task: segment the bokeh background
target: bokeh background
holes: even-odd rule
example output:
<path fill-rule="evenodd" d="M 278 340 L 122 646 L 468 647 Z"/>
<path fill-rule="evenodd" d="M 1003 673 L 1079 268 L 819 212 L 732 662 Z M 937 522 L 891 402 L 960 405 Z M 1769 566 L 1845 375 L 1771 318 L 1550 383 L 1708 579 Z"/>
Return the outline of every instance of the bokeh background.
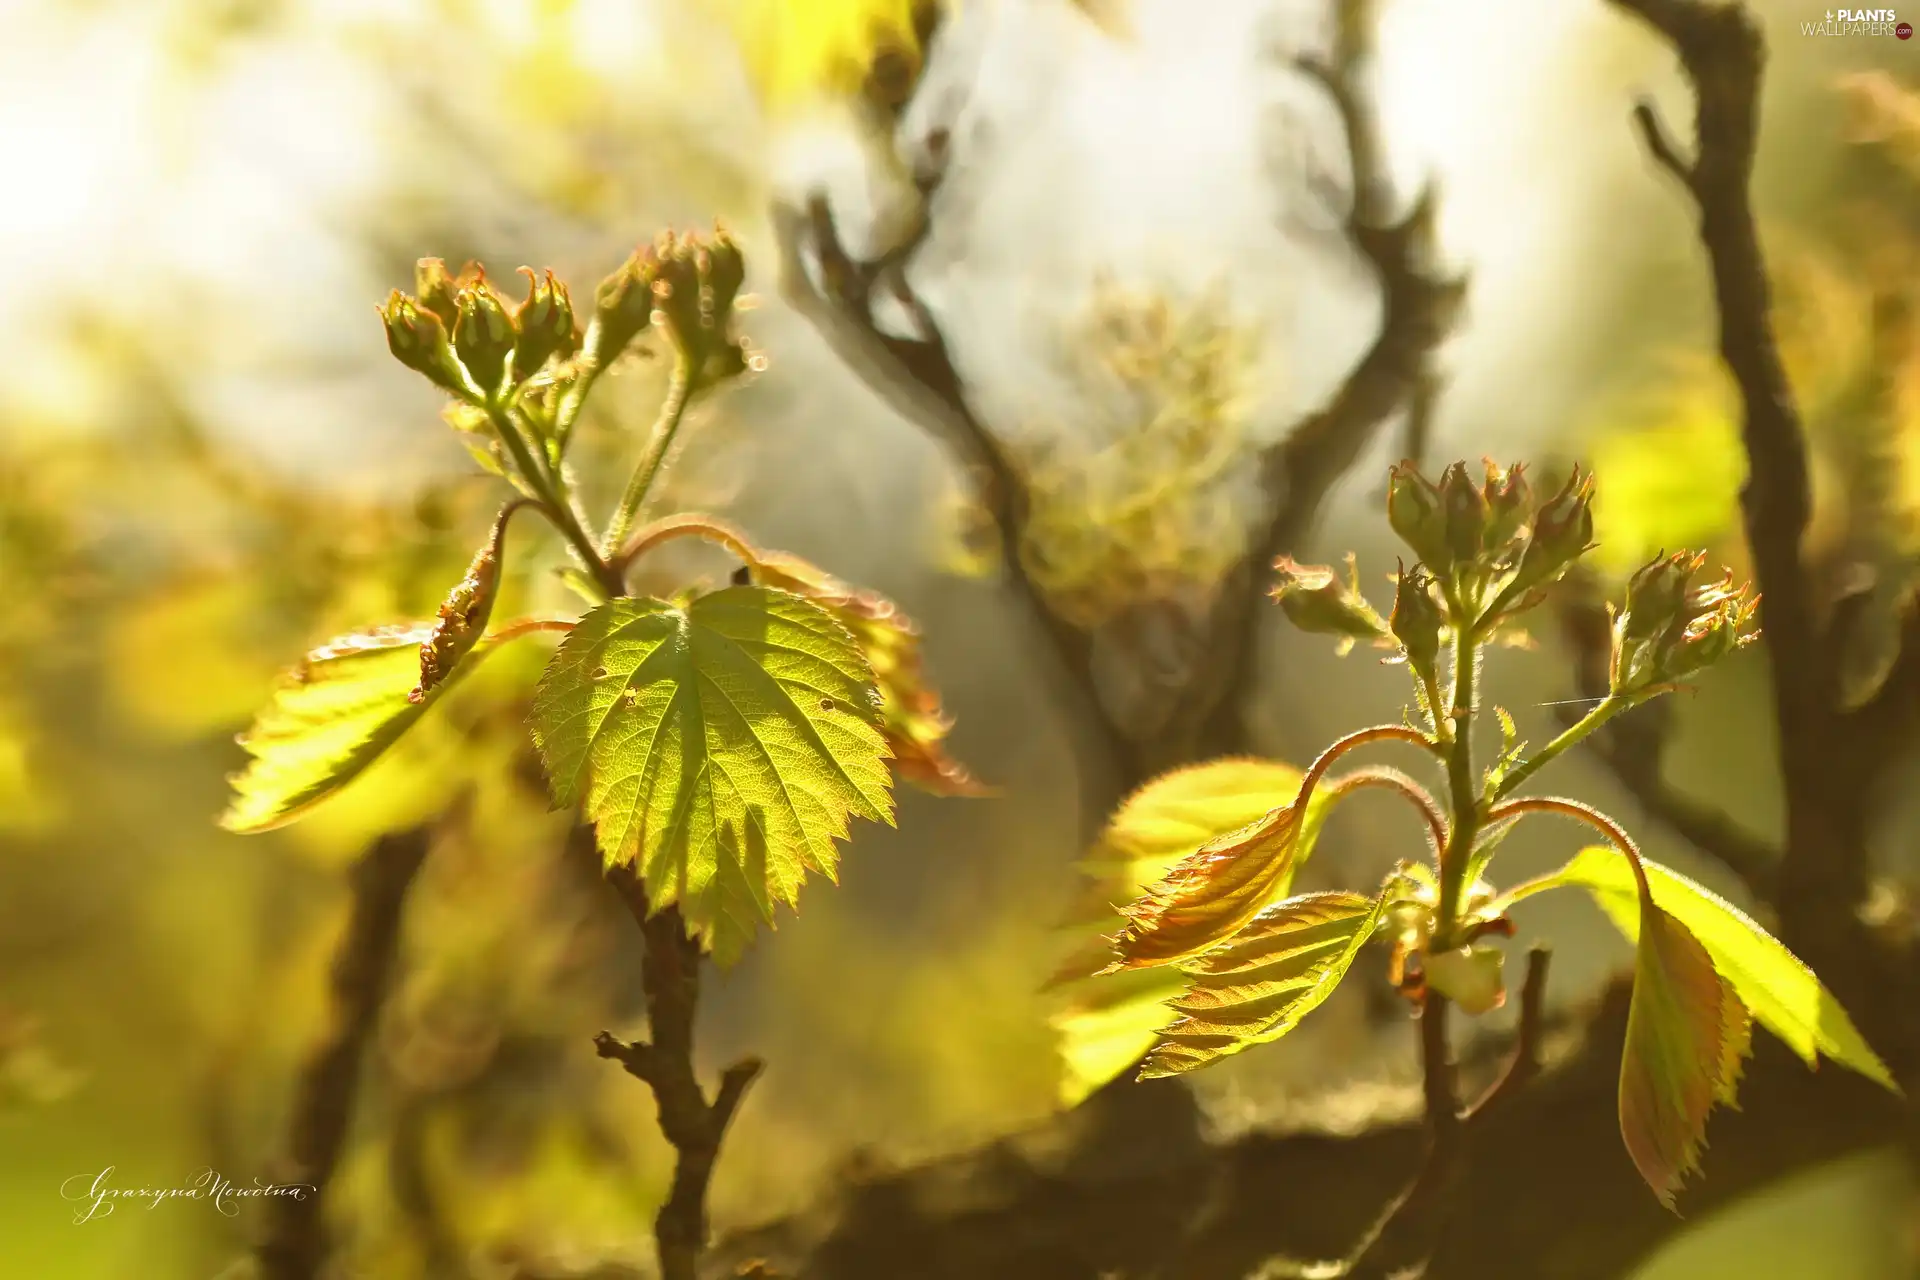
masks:
<path fill-rule="evenodd" d="M 62 1183 L 113 1165 L 127 1184 L 172 1185 L 209 1166 L 243 1182 L 272 1166 L 297 1065 L 324 1027 L 326 965 L 344 918 L 344 870 L 380 832 L 438 820 L 336 1200 L 346 1276 L 616 1275 L 649 1265 L 648 1223 L 668 1169 L 646 1091 L 591 1052 L 593 1032 L 637 1025 L 632 931 L 591 871 L 562 855 L 566 825 L 517 758 L 523 726 L 475 680 L 351 790 L 285 832 L 243 839 L 216 829 L 240 728 L 304 649 L 350 626 L 432 615 L 499 497 L 438 419 L 437 397 L 388 358 L 375 307 L 423 255 L 552 267 L 581 294 L 657 229 L 725 222 L 746 247 L 756 306 L 743 321 L 767 368 L 698 409 L 671 493 L 894 597 L 921 623 L 961 756 L 1000 794 L 973 800 L 903 795 L 899 828 L 858 831 L 836 888 L 817 884 L 735 970 L 710 983 L 702 1030 L 708 1069 L 750 1051 L 772 1064 L 735 1124 L 713 1193 L 721 1230 L 803 1210 L 846 1170 L 918 1161 L 1040 1123 L 1086 1088 L 1042 983 L 1057 962 L 1083 840 L 1077 741 L 1035 630 L 983 561 L 960 477 L 937 446 L 843 365 L 774 287 L 770 201 L 823 187 L 856 249 L 896 243 L 921 215 L 908 170 L 929 132 L 965 115 L 940 219 L 914 270 L 985 421 L 1063 477 L 1050 528 L 1106 546 L 1145 536 L 1195 575 L 1238 546 L 1250 454 L 1324 400 L 1366 344 L 1380 304 L 1323 196 L 1344 155 L 1323 101 L 1262 49 L 1323 38 L 1316 4 L 965 0 L 895 138 L 848 105 L 869 15 L 838 0 L 7 0 L 0 4 L 0 748 L 0 1275 L 30 1280 L 240 1276 L 256 1219 L 177 1202 L 76 1226 Z M 1687 117 L 1667 52 L 1596 2 L 1393 0 L 1384 9 L 1378 88 L 1395 175 L 1438 180 L 1441 241 L 1472 282 L 1469 315 L 1448 347 L 1431 456 L 1587 460 L 1600 475 L 1601 569 L 1617 578 L 1660 548 L 1697 544 L 1742 565 L 1734 498 L 1743 471 L 1687 206 L 1641 154 L 1626 108 L 1643 91 Z M 1758 202 L 1781 285 L 1789 361 L 1810 410 L 1820 499 L 1812 540 L 1881 566 L 1886 637 L 1920 537 L 1920 352 L 1874 341 L 1875 297 L 1912 283 L 1920 236 L 1920 43 L 1801 36 L 1813 4 L 1761 4 L 1772 48 Z M 1684 1233 L 1643 1279 L 1740 1275 L 1873 1280 L 1914 1274 L 1913 1176 L 1891 1148 L 1801 1177 Z M 1405 1014 L 1347 992 L 1290 1039 L 1195 1080 L 1213 1125 L 1347 1128 L 1418 1106 Z M 1117 308 L 1225 388 L 1175 414 L 1220 448 L 1218 474 L 1165 496 L 1145 533 L 1103 531 L 1095 505 L 1151 485 L 1155 454 L 1112 447 L 1130 427 L 1100 378 Z M 1766 836 L 1780 823 L 1761 667 L 1747 654 L 1679 704 L 1670 776 Z M 1262 648 L 1260 748 L 1297 764 L 1362 718 L 1396 718 L 1402 676 L 1271 626 Z M 1520 922 L 1557 940 L 1554 1000 L 1580 1000 L 1627 952 L 1585 904 L 1545 901 Z M 1348 478 L 1314 542 L 1322 560 L 1353 548 L 1384 603 L 1383 441 Z M 613 485 L 664 384 L 660 362 L 637 361 L 597 395 L 586 446 Z M 1537 740 L 1572 687 L 1568 657 L 1549 630 L 1535 651 L 1499 654 L 1493 693 Z M 1314 877 L 1375 876 L 1410 833 L 1363 805 L 1331 829 Z M 1882 832 L 1879 872 L 1895 884 L 1920 876 L 1920 816 L 1909 803 Z M 510 588 L 525 603 L 560 600 L 558 546 L 522 558 Z M 1739 886 L 1650 826 L 1650 851 L 1738 898 Z M 1572 759 L 1561 786 L 1637 816 L 1602 771 Z M 1507 855 L 1518 876 L 1572 847 L 1551 833 Z M 725 574 L 725 562 L 663 559 L 660 573 Z M 1880 656 L 1868 643 L 1849 669 L 1869 684 Z"/>

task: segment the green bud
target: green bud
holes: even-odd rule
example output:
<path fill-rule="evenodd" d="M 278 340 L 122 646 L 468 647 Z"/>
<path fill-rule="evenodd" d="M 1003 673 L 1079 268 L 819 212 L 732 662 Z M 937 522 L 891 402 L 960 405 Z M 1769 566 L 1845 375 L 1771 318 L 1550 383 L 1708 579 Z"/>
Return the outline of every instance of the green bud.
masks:
<path fill-rule="evenodd" d="M 385 306 L 380 309 L 391 353 L 400 363 L 422 374 L 437 385 L 451 391 L 458 391 L 462 384 L 461 372 L 454 358 L 445 327 L 436 313 L 425 309 L 413 299 L 394 290 Z"/>
<path fill-rule="evenodd" d="M 513 320 L 499 296 L 480 273 L 457 294 L 457 318 L 453 332 L 453 346 L 461 362 L 482 391 L 490 396 L 498 394 L 505 376 L 507 360 L 518 342 Z"/>
<path fill-rule="evenodd" d="M 1394 466 L 1389 473 L 1388 516 L 1391 527 L 1422 563 L 1436 574 L 1443 574 L 1451 569 L 1452 559 L 1446 535 L 1447 527 L 1439 490 L 1418 471 L 1409 459 Z"/>
<path fill-rule="evenodd" d="M 1470 478 L 1465 463 L 1455 462 L 1443 474 L 1439 487 L 1444 514 L 1445 539 L 1451 559 L 1456 565 L 1465 566 L 1477 562 L 1484 547 L 1489 512 L 1486 498 Z"/>
<path fill-rule="evenodd" d="M 1397 577 L 1396 594 L 1389 625 L 1410 667 L 1423 682 L 1431 684 L 1436 677 L 1441 636 L 1446 622 L 1444 611 L 1434 596 L 1436 585 L 1431 572 L 1417 562 L 1410 568 L 1402 561 Z"/>
<path fill-rule="evenodd" d="M 1385 622 L 1358 591 L 1357 582 L 1342 582 L 1330 567 L 1301 565 L 1284 555 L 1273 563 L 1278 580 L 1269 592 L 1296 626 L 1309 633 L 1332 634 L 1342 637 L 1340 652 L 1347 652 L 1357 640 L 1380 642 L 1389 640 L 1391 635 Z"/>
<path fill-rule="evenodd" d="M 595 322 L 590 337 L 592 344 L 590 356 L 602 368 L 623 353 L 633 339 L 649 327 L 656 302 L 653 286 L 660 266 L 652 246 L 636 250 L 622 266 L 601 281 L 595 293 Z"/>
<path fill-rule="evenodd" d="M 521 267 L 529 282 L 528 296 L 512 317 L 518 335 L 514 353 L 515 377 L 526 378 L 538 371 L 552 355 L 571 356 L 580 344 L 570 297 L 565 285 L 556 279 L 549 269 L 541 279 L 529 268 Z"/>
<path fill-rule="evenodd" d="M 678 237 L 669 232 L 662 235 L 656 246 L 660 265 L 654 288 L 658 308 L 674 346 L 697 363 L 704 353 L 711 314 L 703 295 L 703 286 L 709 260 L 707 251 L 693 235 Z"/>
<path fill-rule="evenodd" d="M 1503 472 L 1491 458 L 1483 459 L 1486 477 L 1482 493 L 1488 508 L 1485 541 L 1489 549 L 1502 549 L 1519 534 L 1533 507 L 1531 487 L 1526 478 L 1524 463 L 1517 463 Z"/>
<path fill-rule="evenodd" d="M 1482 1014 L 1502 1006 L 1506 997 L 1503 976 L 1504 952 L 1492 946 L 1464 946 L 1458 948 L 1430 953 L 1426 959 L 1425 976 L 1428 987 L 1451 1000 L 1469 1015 Z"/>
<path fill-rule="evenodd" d="M 1591 509 L 1593 483 L 1591 475 L 1583 475 L 1576 465 L 1560 492 L 1548 501 L 1535 516 L 1532 534 L 1504 595 L 1511 599 L 1560 579 L 1593 544 L 1593 519 Z"/>

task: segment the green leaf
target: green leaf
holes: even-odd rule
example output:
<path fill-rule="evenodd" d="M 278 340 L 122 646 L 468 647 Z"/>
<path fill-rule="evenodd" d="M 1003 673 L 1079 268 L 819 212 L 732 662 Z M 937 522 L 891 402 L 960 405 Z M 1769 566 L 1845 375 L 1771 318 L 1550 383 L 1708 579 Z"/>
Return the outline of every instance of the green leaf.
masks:
<path fill-rule="evenodd" d="M 1683 923 L 1710 954 L 1715 969 L 1726 978 L 1757 1021 L 1778 1036 L 1811 1067 L 1822 1054 L 1897 1092 L 1898 1088 L 1885 1064 L 1865 1041 L 1846 1012 L 1803 962 L 1739 909 L 1671 869 L 1649 861 L 1644 863 L 1656 905 Z M 1595 847 L 1583 850 L 1551 879 L 1586 889 L 1630 940 L 1637 938 L 1637 895 L 1630 868 L 1613 849 Z"/>
<path fill-rule="evenodd" d="M 1284 900 L 1261 911 L 1231 943 L 1180 966 L 1190 975 L 1187 991 L 1170 1003 L 1181 1016 L 1166 1029 L 1141 1070 L 1142 1079 L 1182 1073 L 1285 1035 L 1336 989 L 1362 948 L 1380 927 L 1389 895 L 1385 890 L 1376 898 L 1348 892 L 1315 893 Z"/>
<path fill-rule="evenodd" d="M 1669 1207 L 1685 1175 L 1696 1167 L 1709 1113 L 1717 1101 L 1731 1103 L 1749 1036 L 1749 1013 L 1737 994 L 1716 970 L 1706 947 L 1679 921 L 1656 905 L 1647 907 L 1640 922 L 1635 977 L 1620 1078 L 1620 1115 L 1623 1138 L 1636 1167 L 1663 1204 Z"/>
<path fill-rule="evenodd" d="M 536 693 L 532 722 L 558 804 L 584 804 L 608 864 L 638 864 L 654 909 L 677 903 L 686 921 L 723 965 L 737 958 L 761 922 L 772 922 L 775 903 L 793 904 L 808 870 L 833 877 L 850 816 L 892 822 L 893 812 L 877 686 L 856 642 L 824 609 L 787 592 L 741 585 L 698 598 L 684 608 L 656 599 L 619 598 L 589 612 L 561 645 Z"/>
<path fill-rule="evenodd" d="M 239 742 L 254 759 L 232 779 L 234 795 L 220 825 L 236 833 L 256 833 L 284 825 L 351 782 L 412 726 L 494 640 L 483 641 L 462 665 L 415 701 L 411 698 L 420 680 L 422 646 L 433 638 L 438 624 L 423 623 L 352 633 L 314 650 L 282 680 L 271 700 Z"/>

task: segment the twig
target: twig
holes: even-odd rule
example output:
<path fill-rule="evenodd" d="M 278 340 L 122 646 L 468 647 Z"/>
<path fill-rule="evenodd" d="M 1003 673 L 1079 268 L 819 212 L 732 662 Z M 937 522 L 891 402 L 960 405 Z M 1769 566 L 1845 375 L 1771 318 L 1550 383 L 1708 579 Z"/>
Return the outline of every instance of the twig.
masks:
<path fill-rule="evenodd" d="M 327 1188 L 342 1153 L 357 1097 L 363 1054 L 374 1030 L 399 942 L 405 898 L 430 847 L 431 829 L 420 827 L 380 838 L 355 866 L 350 881 L 351 902 L 346 930 L 335 953 L 330 982 L 334 1021 L 332 1033 L 309 1057 L 296 1090 L 286 1171 L 277 1182 L 306 1189 L 307 1194 L 270 1197 L 265 1235 L 256 1252 L 262 1280 L 310 1280 L 319 1274 L 327 1249 L 324 1214 Z"/>
<path fill-rule="evenodd" d="M 1544 946 L 1536 946 L 1529 951 L 1513 1050 L 1500 1074 L 1468 1109 L 1467 1119 L 1469 1123 L 1487 1109 L 1508 1099 L 1539 1075 L 1542 1065 L 1542 1042 L 1545 1030 L 1545 997 L 1551 954 Z"/>
<path fill-rule="evenodd" d="M 1645 101 L 1634 108 L 1634 119 L 1655 161 L 1681 180 L 1698 211 L 1718 314 L 1720 355 L 1739 389 L 1749 476 L 1742 493 L 1743 520 L 1761 597 L 1761 624 L 1770 659 L 1772 694 L 1779 738 L 1788 823 L 1777 897 L 1792 944 L 1797 934 L 1843 928 L 1867 889 L 1866 806 L 1862 801 L 1873 757 L 1847 738 L 1838 698 L 1838 656 L 1823 627 L 1800 548 L 1811 514 L 1811 485 L 1804 432 L 1772 325 L 1770 288 L 1751 205 L 1750 183 L 1757 147 L 1764 41 L 1759 22 L 1743 4 L 1697 0 L 1612 0 L 1617 7 L 1642 19 L 1672 44 L 1696 97 L 1696 159 L 1685 161 Z"/>
<path fill-rule="evenodd" d="M 677 1154 L 669 1196 L 656 1217 L 655 1229 L 663 1280 L 696 1280 L 699 1259 L 708 1239 L 706 1197 L 723 1136 L 746 1091 L 762 1069 L 761 1060 L 749 1058 L 725 1068 L 713 1101 L 707 1101 L 693 1063 L 694 1027 L 702 954 L 698 940 L 688 935 L 677 907 L 652 911 L 641 876 L 629 865 L 610 867 L 605 874 L 642 931 L 645 947 L 643 976 L 650 1036 L 644 1042 L 625 1042 L 604 1031 L 595 1038 L 599 1056 L 617 1061 L 632 1075 L 648 1084 L 656 1099 L 660 1129 Z"/>

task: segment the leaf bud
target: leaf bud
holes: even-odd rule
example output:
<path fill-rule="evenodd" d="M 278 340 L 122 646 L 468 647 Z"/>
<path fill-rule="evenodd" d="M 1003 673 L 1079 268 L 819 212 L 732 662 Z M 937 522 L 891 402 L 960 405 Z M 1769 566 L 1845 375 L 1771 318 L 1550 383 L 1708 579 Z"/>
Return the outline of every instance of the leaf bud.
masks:
<path fill-rule="evenodd" d="M 1574 467 L 1562 489 L 1541 508 L 1534 518 L 1533 532 L 1505 594 L 1510 599 L 1560 579 L 1593 544 L 1592 477 Z"/>
<path fill-rule="evenodd" d="M 457 322 L 457 295 L 461 284 L 448 272 L 445 262 L 438 258 L 422 258 L 417 261 L 415 269 L 415 295 L 420 306 L 438 316 L 450 333 Z M 472 276 L 478 273 L 478 267 L 470 263 L 462 276 Z"/>
<path fill-rule="evenodd" d="M 1390 617 L 1390 627 L 1409 666 L 1424 683 L 1430 684 L 1436 679 L 1438 655 L 1442 633 L 1446 622 L 1444 611 L 1434 596 L 1436 585 L 1431 573 L 1419 562 L 1408 568 L 1402 561 L 1397 577 L 1396 594 Z"/>
<path fill-rule="evenodd" d="M 512 316 L 517 338 L 514 354 L 514 371 L 517 378 L 529 377 L 540 369 L 551 356 L 570 357 L 580 344 L 570 296 L 564 283 L 558 281 L 550 270 L 538 277 L 530 268 L 521 267 L 529 282 L 528 296 Z"/>
<path fill-rule="evenodd" d="M 401 364 L 422 374 L 437 385 L 449 391 L 459 391 L 462 385 L 461 371 L 453 355 L 446 329 L 437 314 L 420 306 L 416 300 L 394 290 L 381 311 L 390 351 Z"/>
<path fill-rule="evenodd" d="M 649 327 L 656 303 L 654 285 L 659 266 L 658 256 L 650 245 L 635 250 L 625 263 L 601 281 L 595 292 L 595 323 L 588 337 L 591 343 L 590 356 L 602 368 L 623 353 L 633 339 Z"/>
<path fill-rule="evenodd" d="M 1439 487 L 1444 514 L 1445 539 L 1452 560 L 1456 565 L 1465 566 L 1477 562 L 1484 546 L 1489 514 L 1487 500 L 1480 487 L 1474 484 L 1464 463 L 1457 462 L 1450 465 L 1443 474 Z"/>
<path fill-rule="evenodd" d="M 1446 535 L 1446 521 L 1439 490 L 1418 471 L 1409 459 L 1394 466 L 1389 473 L 1388 516 L 1391 527 L 1422 563 L 1436 574 L 1444 574 L 1451 568 L 1452 560 Z"/>
<path fill-rule="evenodd" d="M 453 346 L 461 362 L 483 393 L 491 397 L 499 392 L 505 376 L 508 357 L 513 353 L 517 339 L 513 319 L 502 300 L 480 272 L 471 283 L 462 288 L 456 298 L 457 318 L 453 332 Z"/>
<path fill-rule="evenodd" d="M 1426 957 L 1425 976 L 1427 987 L 1449 999 L 1470 1015 L 1482 1014 L 1502 1006 L 1506 998 L 1503 976 L 1504 953 L 1496 947 L 1471 945 L 1448 950 L 1432 952 Z"/>
<path fill-rule="evenodd" d="M 1283 556 L 1273 563 L 1278 580 L 1269 592 L 1296 627 L 1311 633 L 1342 636 L 1341 653 L 1348 651 L 1356 640 L 1379 642 L 1391 639 L 1387 625 L 1359 592 L 1356 583 L 1342 582 L 1330 567 L 1297 564 L 1291 557 Z"/>
<path fill-rule="evenodd" d="M 1486 477 L 1483 493 L 1488 511 L 1484 542 L 1490 550 L 1503 550 L 1521 531 L 1534 506 L 1531 487 L 1525 476 L 1525 465 L 1519 462 L 1503 471 L 1491 458 L 1483 459 Z"/>

